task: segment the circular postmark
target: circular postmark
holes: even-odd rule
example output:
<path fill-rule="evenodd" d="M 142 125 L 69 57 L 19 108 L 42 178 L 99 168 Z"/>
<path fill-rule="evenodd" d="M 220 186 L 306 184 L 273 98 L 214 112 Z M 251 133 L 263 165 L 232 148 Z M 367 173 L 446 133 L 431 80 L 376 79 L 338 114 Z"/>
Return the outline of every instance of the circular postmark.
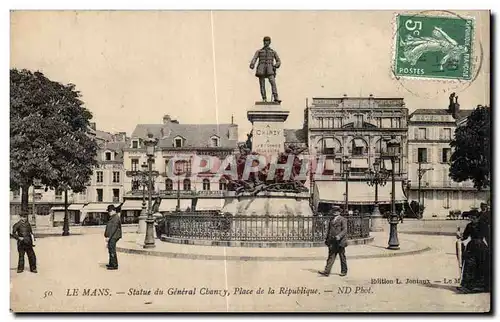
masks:
<path fill-rule="evenodd" d="M 393 23 L 394 29 L 392 54 L 391 75 L 393 79 L 397 80 L 401 87 L 416 97 L 431 98 L 450 91 L 461 92 L 468 88 L 479 76 L 483 63 L 483 47 L 481 41 L 476 35 L 476 18 L 462 16 L 455 12 L 438 10 L 430 10 L 413 13 L 397 13 L 394 17 Z"/>

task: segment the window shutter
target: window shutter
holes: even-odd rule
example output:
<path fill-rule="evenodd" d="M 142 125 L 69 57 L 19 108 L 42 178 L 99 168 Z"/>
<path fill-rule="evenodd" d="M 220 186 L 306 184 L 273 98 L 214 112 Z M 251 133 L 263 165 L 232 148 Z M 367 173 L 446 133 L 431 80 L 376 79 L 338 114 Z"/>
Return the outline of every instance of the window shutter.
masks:
<path fill-rule="evenodd" d="M 432 148 L 427 148 L 427 163 L 432 163 L 433 161 Z"/>
<path fill-rule="evenodd" d="M 419 139 L 419 130 L 420 129 L 416 128 L 414 130 L 414 139 Z"/>
<path fill-rule="evenodd" d="M 413 148 L 412 158 L 414 163 L 418 163 L 418 150 L 417 148 Z"/>
<path fill-rule="evenodd" d="M 439 139 L 442 140 L 445 138 L 444 131 L 444 130 L 442 127 L 439 131 Z"/>

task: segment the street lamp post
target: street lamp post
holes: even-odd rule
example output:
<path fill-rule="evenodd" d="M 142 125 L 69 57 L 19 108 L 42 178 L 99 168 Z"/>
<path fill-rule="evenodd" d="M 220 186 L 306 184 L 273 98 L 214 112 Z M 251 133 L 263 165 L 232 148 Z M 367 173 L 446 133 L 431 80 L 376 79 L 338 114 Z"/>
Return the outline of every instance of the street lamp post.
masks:
<path fill-rule="evenodd" d="M 421 198 L 421 181 L 423 177 L 427 171 L 431 171 L 434 169 L 432 168 L 422 168 L 422 163 L 420 159 L 418 161 L 418 169 L 417 173 L 418 177 L 418 197 L 417 195 L 418 201 L 418 207 L 419 207 L 418 211 L 418 215 L 421 216 L 423 216 L 422 215 L 423 201 L 426 198 Z"/>
<path fill-rule="evenodd" d="M 137 233 L 145 233 L 146 231 L 146 221 L 147 217 L 146 204 L 146 186 L 148 185 L 147 174 L 148 169 L 148 165 L 145 161 L 141 166 L 142 171 L 140 173 L 140 183 L 142 187 L 142 203 L 141 212 L 139 217 L 138 228 Z"/>
<path fill-rule="evenodd" d="M 344 215 L 347 216 L 348 214 L 348 188 L 349 174 L 351 162 L 350 157 L 349 159 L 346 155 L 343 160 L 343 168 L 345 176 L 345 198 Z"/>
<path fill-rule="evenodd" d="M 133 168 L 131 171 L 127 171 L 126 174 L 127 176 L 132 177 L 133 185 L 132 190 L 135 192 L 136 186 L 138 191 L 142 185 L 142 205 L 140 214 L 138 220 L 138 226 L 137 233 L 146 233 L 146 221 L 147 217 L 146 202 L 146 188 L 149 184 L 148 179 L 148 165 L 145 161 L 141 166 L 141 170 L 137 170 L 137 168 Z M 137 183 L 137 186 L 134 185 Z"/>
<path fill-rule="evenodd" d="M 371 216 L 371 231 L 383 231 L 382 218 L 379 208 L 378 203 L 378 186 L 385 186 L 388 177 L 388 173 L 385 169 L 381 167 L 380 159 L 376 159 L 373 165 L 373 169 L 370 169 L 367 174 L 367 184 L 370 186 L 375 186 L 375 197 L 373 210 Z"/>
<path fill-rule="evenodd" d="M 396 214 L 395 197 L 395 163 L 399 157 L 400 149 L 400 143 L 394 139 L 390 139 L 387 143 L 387 151 L 385 157 L 386 158 L 391 160 L 392 193 L 391 196 L 391 212 L 389 216 L 388 221 L 390 225 L 390 234 L 387 248 L 393 250 L 397 250 L 400 248 L 399 245 L 397 226 L 401 218 Z"/>
<path fill-rule="evenodd" d="M 152 192 L 153 194 L 152 179 L 153 176 L 152 171 L 152 166 L 153 160 L 155 153 L 155 147 L 159 141 L 157 139 L 153 139 L 153 135 L 149 132 L 148 138 L 143 141 L 146 146 L 146 152 L 148 164 L 148 211 L 146 222 L 146 232 L 144 244 L 144 248 L 155 248 L 154 227 L 154 220 L 152 210 Z"/>
<path fill-rule="evenodd" d="M 180 210 L 180 181 L 179 172 L 177 168 L 176 171 L 176 175 L 178 176 L 177 181 L 177 193 L 176 198 L 177 196 L 176 214 L 179 214 Z"/>
<path fill-rule="evenodd" d="M 39 179 L 34 179 L 33 182 L 33 186 L 32 199 L 33 197 L 32 204 L 32 211 L 33 223 L 33 227 L 36 227 L 36 189 L 40 189 L 41 187 L 41 180 Z"/>

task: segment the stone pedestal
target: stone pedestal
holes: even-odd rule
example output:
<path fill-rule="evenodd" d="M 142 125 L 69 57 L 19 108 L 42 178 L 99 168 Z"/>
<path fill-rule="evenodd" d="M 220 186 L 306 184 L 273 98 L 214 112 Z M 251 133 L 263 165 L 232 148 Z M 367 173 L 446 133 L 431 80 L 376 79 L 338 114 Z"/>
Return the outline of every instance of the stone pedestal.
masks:
<path fill-rule="evenodd" d="M 387 220 L 385 218 L 384 219 L 382 215 L 378 214 L 379 215 L 372 215 L 371 218 L 371 224 L 370 231 L 373 232 L 379 232 L 384 231 L 384 225 L 385 225 Z"/>
<path fill-rule="evenodd" d="M 144 204 L 142 210 L 141 208 L 141 213 L 139 217 L 138 218 L 139 222 L 138 223 L 138 228 L 137 233 L 141 234 L 145 234 L 147 225 L 146 224 L 147 215 L 145 206 Z"/>
<path fill-rule="evenodd" d="M 269 155 L 278 154 L 284 151 L 284 144 L 285 140 L 284 129 L 284 123 L 289 115 L 289 111 L 282 108 L 280 104 L 271 102 L 256 102 L 254 106 L 247 111 L 248 120 L 252 123 L 253 127 L 252 148 L 252 152 L 256 152 L 263 155 Z"/>

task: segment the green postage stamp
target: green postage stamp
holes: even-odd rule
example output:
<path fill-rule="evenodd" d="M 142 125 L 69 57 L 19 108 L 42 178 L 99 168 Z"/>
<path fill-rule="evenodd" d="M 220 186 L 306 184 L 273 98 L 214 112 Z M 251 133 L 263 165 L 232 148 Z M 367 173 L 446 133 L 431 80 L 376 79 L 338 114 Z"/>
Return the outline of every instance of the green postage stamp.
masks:
<path fill-rule="evenodd" d="M 397 18 L 394 66 L 394 75 L 398 77 L 437 79 L 471 80 L 473 69 L 472 62 L 473 56 L 472 52 L 474 20 L 455 16 L 432 16 L 404 14 L 399 14 Z"/>

